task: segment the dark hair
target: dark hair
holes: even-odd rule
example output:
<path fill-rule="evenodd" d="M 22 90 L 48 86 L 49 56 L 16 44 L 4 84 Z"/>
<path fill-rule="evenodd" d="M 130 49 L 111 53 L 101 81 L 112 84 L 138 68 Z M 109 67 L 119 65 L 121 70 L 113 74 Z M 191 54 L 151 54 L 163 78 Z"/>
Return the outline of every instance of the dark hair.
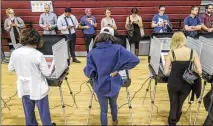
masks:
<path fill-rule="evenodd" d="M 20 36 L 20 42 L 23 46 L 26 45 L 37 45 L 35 46 L 39 47 L 41 46 L 41 42 L 40 39 L 41 41 L 41 36 L 39 34 L 37 30 L 30 28 L 25 28 L 21 31 Z"/>
<path fill-rule="evenodd" d="M 138 9 L 136 8 L 132 8 L 131 12 L 137 14 L 138 13 Z"/>
<path fill-rule="evenodd" d="M 65 11 L 63 12 L 68 13 L 66 12 L 71 13 L 71 8 L 65 8 Z"/>
<path fill-rule="evenodd" d="M 159 7 L 159 11 L 161 8 L 165 8 L 165 6 L 164 5 L 160 5 Z"/>
<path fill-rule="evenodd" d="M 191 11 L 195 9 L 196 8 L 200 8 L 197 6 L 192 6 L 191 9 Z"/>
<path fill-rule="evenodd" d="M 112 41 L 112 43 L 117 43 L 118 41 L 115 37 L 106 33 L 101 33 L 97 35 L 94 41 L 93 47 L 94 49 L 96 47 L 96 43 L 110 41 Z"/>
<path fill-rule="evenodd" d="M 206 10 L 207 8 L 208 10 L 209 6 L 213 6 L 213 4 L 207 4 L 205 7 Z"/>

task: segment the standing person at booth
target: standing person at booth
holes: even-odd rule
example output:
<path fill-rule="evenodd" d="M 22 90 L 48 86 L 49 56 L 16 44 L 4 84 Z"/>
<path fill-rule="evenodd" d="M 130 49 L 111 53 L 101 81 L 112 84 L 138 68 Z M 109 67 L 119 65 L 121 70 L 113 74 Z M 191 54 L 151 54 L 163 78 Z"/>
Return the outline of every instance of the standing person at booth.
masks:
<path fill-rule="evenodd" d="M 186 39 L 185 35 L 181 32 L 175 32 L 173 36 L 172 35 L 171 45 L 171 49 L 168 56 L 167 57 L 164 72 L 165 75 L 169 75 L 168 85 L 167 85 L 170 103 L 170 110 L 168 120 L 169 125 L 175 126 L 178 121 L 179 121 L 182 114 L 182 107 L 185 100 L 189 94 L 192 88 L 192 86 L 186 82 L 183 78 L 183 75 L 185 71 L 189 66 L 190 62 L 195 66 L 195 72 L 197 72 L 200 76 L 202 72 L 202 69 L 200 61 L 198 55 L 196 51 L 186 47 Z M 170 67 L 171 65 L 171 71 L 169 76 Z"/>
<path fill-rule="evenodd" d="M 6 18 L 4 24 L 4 29 L 8 32 L 9 32 L 11 40 L 12 43 L 14 48 L 17 48 L 18 46 L 19 40 L 19 36 L 21 29 L 25 27 L 24 21 L 19 17 L 15 16 L 15 12 L 12 8 L 8 8 L 6 11 L 6 15 L 8 16 L 7 20 Z"/>
<path fill-rule="evenodd" d="M 43 33 L 43 34 L 56 35 L 56 31 L 55 29 L 57 25 L 57 17 L 55 13 L 50 12 L 50 5 L 46 4 L 44 5 L 45 13 L 42 13 L 40 16 L 39 22 L 39 26 L 44 30 Z"/>
<path fill-rule="evenodd" d="M 78 27 L 79 26 L 78 21 L 75 16 L 71 14 L 71 8 L 65 8 L 64 13 L 65 14 L 63 14 L 58 18 L 57 25 L 58 29 L 61 30 L 61 33 L 67 36 L 68 43 L 70 47 L 70 52 L 72 59 L 72 61 L 78 63 L 82 63 L 78 60 L 77 59 L 75 53 L 76 37 L 76 30 Z"/>
<path fill-rule="evenodd" d="M 89 46 L 92 39 L 92 37 L 93 39 L 96 33 L 95 28 L 97 27 L 96 18 L 90 14 L 92 14 L 92 12 L 91 8 L 87 8 L 86 7 L 85 12 L 86 15 L 81 18 L 79 28 L 83 29 L 84 38 L 86 47 L 87 53 L 89 52 Z"/>
<path fill-rule="evenodd" d="M 198 15 L 199 9 L 200 8 L 196 6 L 192 6 L 191 9 L 191 14 L 184 19 L 184 27 L 186 35 L 195 38 L 193 37 L 197 37 L 196 36 L 201 29 L 201 19 Z"/>
<path fill-rule="evenodd" d="M 51 76 L 52 72 L 53 71 L 49 70 L 48 65 L 46 62 L 44 55 L 36 49 L 36 48 L 40 46 L 40 36 L 38 32 L 36 30 L 28 28 L 26 28 L 21 31 L 20 38 L 20 42 L 23 46 L 13 51 L 11 55 L 10 61 L 8 66 L 8 70 L 11 72 L 15 71 L 17 76 L 17 89 L 18 95 L 22 100 L 26 123 L 27 126 L 38 125 L 35 115 L 35 104 L 38 108 L 39 113 L 43 125 L 52 125 L 50 113 L 49 109 L 48 94 L 50 89 L 47 82 L 46 77 L 47 77 Z"/>
<path fill-rule="evenodd" d="M 201 18 L 202 26 L 202 30 L 203 30 L 207 32 L 213 32 L 213 4 L 209 4 L 205 6 L 206 11 L 204 12 L 206 13 L 202 14 Z"/>
<path fill-rule="evenodd" d="M 166 28 L 169 28 L 171 29 L 171 27 L 167 27 L 165 26 L 169 26 L 169 17 L 166 13 L 165 15 L 165 11 L 166 9 L 164 5 L 160 5 L 159 8 L 159 13 L 154 15 L 153 19 L 152 17 L 152 22 L 151 27 L 154 28 L 153 31 L 155 33 L 164 33 L 168 32 L 169 29 Z"/>
<path fill-rule="evenodd" d="M 128 28 L 127 28 L 129 24 L 133 25 L 134 29 L 133 33 L 130 37 L 130 34 L 129 37 L 130 43 L 134 43 L 135 45 L 135 55 L 138 56 L 139 54 L 139 43 L 141 39 L 141 33 L 140 29 L 143 28 L 142 20 L 141 16 L 138 15 L 138 9 L 136 8 L 132 8 L 131 12 L 132 14 L 126 18 L 126 27 L 128 31 Z"/>
<path fill-rule="evenodd" d="M 87 62 L 86 66 L 84 70 L 85 75 L 89 78 L 92 78 L 94 81 L 94 90 L 96 93 L 99 101 L 100 107 L 100 114 L 101 124 L 105 126 L 106 125 L 108 124 L 108 120 L 107 116 L 108 110 L 108 100 L 110 105 L 113 123 L 111 124 L 116 125 L 118 124 L 117 114 L 118 112 L 117 105 L 117 100 L 120 89 L 122 87 L 123 81 L 118 71 L 123 70 L 128 70 L 133 68 L 139 63 L 139 59 L 134 55 L 126 49 L 120 45 L 116 44 L 112 44 L 115 43 L 114 30 L 110 27 L 104 27 L 103 29 L 102 27 L 100 34 L 96 37 L 94 45 L 92 50 L 88 53 L 87 58 Z"/>

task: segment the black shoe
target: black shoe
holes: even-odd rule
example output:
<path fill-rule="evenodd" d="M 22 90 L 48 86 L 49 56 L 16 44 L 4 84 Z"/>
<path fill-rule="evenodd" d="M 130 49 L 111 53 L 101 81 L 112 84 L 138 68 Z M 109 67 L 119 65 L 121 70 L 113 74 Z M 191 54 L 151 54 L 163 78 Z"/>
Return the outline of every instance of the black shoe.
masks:
<path fill-rule="evenodd" d="M 54 122 L 53 121 L 52 126 L 56 126 L 56 123 Z"/>
<path fill-rule="evenodd" d="M 80 63 L 81 63 L 79 60 L 75 59 L 73 59 L 73 62 Z"/>

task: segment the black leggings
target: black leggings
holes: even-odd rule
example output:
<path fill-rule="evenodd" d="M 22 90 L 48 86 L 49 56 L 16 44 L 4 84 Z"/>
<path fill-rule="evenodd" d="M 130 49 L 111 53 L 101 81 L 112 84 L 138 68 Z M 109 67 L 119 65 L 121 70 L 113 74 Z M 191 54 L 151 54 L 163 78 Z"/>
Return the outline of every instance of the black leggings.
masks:
<path fill-rule="evenodd" d="M 191 90 L 190 88 L 185 87 L 181 89 L 173 88 L 168 86 L 168 90 L 170 102 L 170 109 L 168 121 L 169 124 L 173 124 L 173 125 L 177 123 L 179 121 L 182 114 L 182 107 L 185 100 L 189 94 Z"/>
<path fill-rule="evenodd" d="M 138 42 L 134 42 L 135 46 L 135 49 L 139 49 L 139 40 Z"/>

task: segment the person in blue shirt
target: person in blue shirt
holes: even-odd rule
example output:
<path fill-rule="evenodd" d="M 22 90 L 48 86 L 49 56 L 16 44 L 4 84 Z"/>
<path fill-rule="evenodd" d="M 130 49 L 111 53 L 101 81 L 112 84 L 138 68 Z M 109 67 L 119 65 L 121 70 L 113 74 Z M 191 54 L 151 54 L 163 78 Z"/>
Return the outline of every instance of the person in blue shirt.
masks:
<path fill-rule="evenodd" d="M 112 28 L 108 27 L 103 27 L 101 30 L 100 34 L 96 37 L 95 42 L 93 46 L 93 49 L 88 53 L 87 58 L 87 63 L 85 69 L 84 67 L 84 71 L 85 75 L 89 78 L 91 78 L 94 80 L 94 84 L 93 88 L 97 95 L 99 102 L 101 111 L 100 116 L 102 126 L 103 125 L 107 125 L 108 121 L 107 117 L 108 107 L 108 100 L 110 105 L 113 123 L 113 125 L 117 125 L 118 122 L 117 117 L 117 100 L 120 89 L 123 85 L 123 81 L 118 71 L 124 70 L 128 70 L 134 68 L 138 63 L 139 65 L 139 60 L 137 57 L 122 46 L 118 44 L 114 44 L 115 42 L 114 31 Z"/>
<path fill-rule="evenodd" d="M 192 6 L 191 9 L 191 14 L 184 19 L 184 27 L 186 35 L 195 38 L 198 33 L 199 30 L 200 32 L 201 28 L 201 19 L 198 15 L 199 9 L 197 6 Z"/>
<path fill-rule="evenodd" d="M 89 52 L 89 46 L 92 39 L 92 37 L 93 39 L 96 33 L 95 29 L 97 26 L 96 19 L 95 17 L 90 14 L 92 14 L 92 10 L 90 8 L 86 8 L 85 10 L 85 14 L 87 14 L 81 18 L 79 28 L 83 29 L 84 38 L 86 47 L 87 53 Z"/>
<path fill-rule="evenodd" d="M 154 15 L 154 18 L 153 16 L 151 27 L 154 28 L 153 31 L 155 33 L 159 33 L 168 32 L 164 29 L 166 28 L 165 26 L 169 24 L 169 18 L 167 14 L 163 14 L 165 13 L 165 7 L 164 5 L 160 5 L 159 8 L 159 13 Z"/>

